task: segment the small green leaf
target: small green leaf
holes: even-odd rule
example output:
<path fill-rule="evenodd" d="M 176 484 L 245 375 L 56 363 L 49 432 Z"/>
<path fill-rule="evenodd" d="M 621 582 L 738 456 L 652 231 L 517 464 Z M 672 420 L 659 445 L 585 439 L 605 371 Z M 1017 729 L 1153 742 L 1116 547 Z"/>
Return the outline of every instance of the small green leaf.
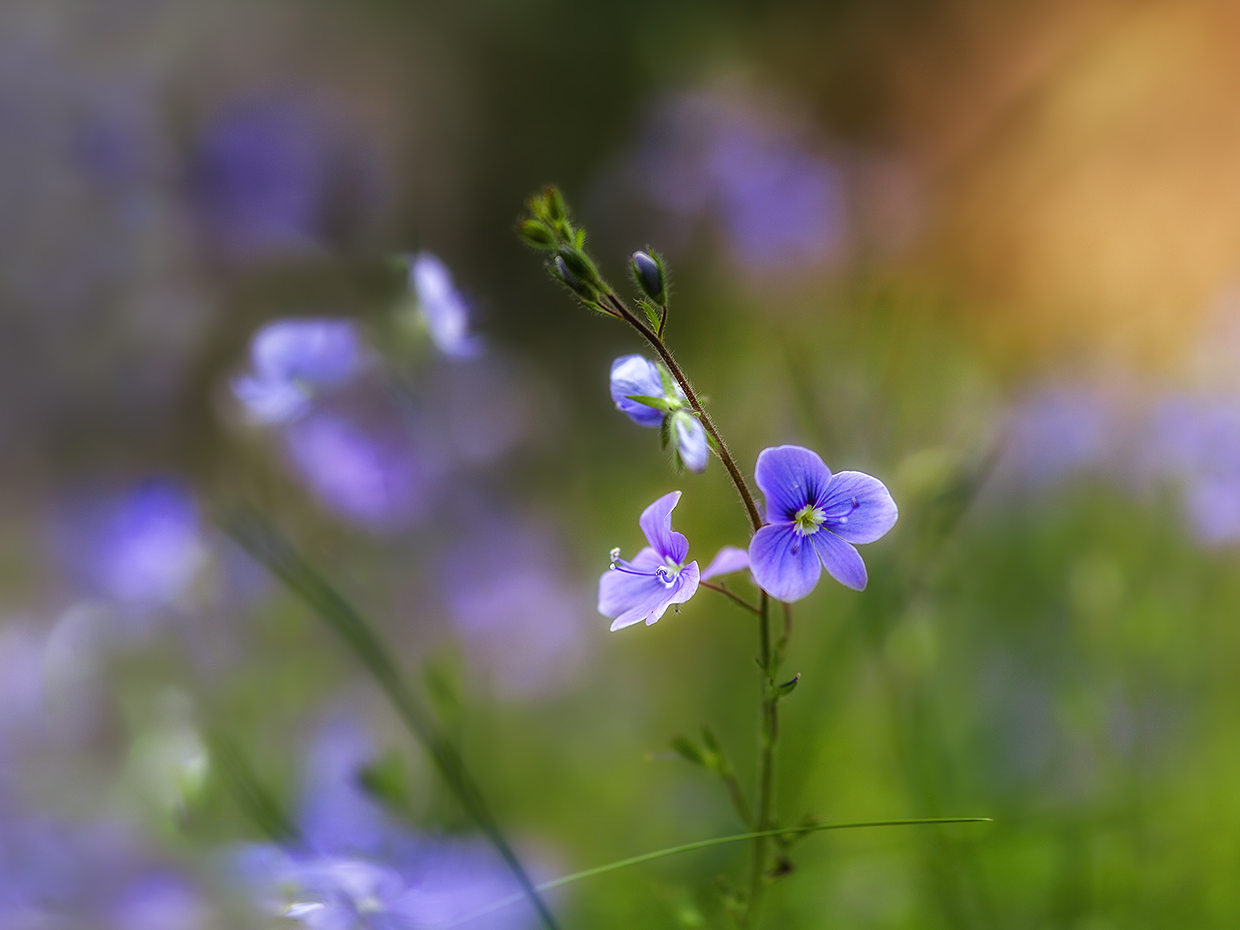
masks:
<path fill-rule="evenodd" d="M 712 768 L 711 761 L 700 747 L 684 736 L 677 736 L 671 742 L 671 748 L 688 762 L 706 768 Z"/>
<path fill-rule="evenodd" d="M 644 312 L 652 328 L 658 328 L 661 318 L 661 310 L 646 300 L 639 300 L 638 304 Z"/>
<path fill-rule="evenodd" d="M 662 398 L 645 395 L 626 395 L 626 399 L 634 401 L 661 411 L 666 412 L 677 408 L 678 406 L 666 398 Z"/>
<path fill-rule="evenodd" d="M 702 739 L 707 750 L 715 756 L 722 756 L 723 752 L 721 747 L 710 728 L 706 725 L 702 725 L 701 730 Z"/>

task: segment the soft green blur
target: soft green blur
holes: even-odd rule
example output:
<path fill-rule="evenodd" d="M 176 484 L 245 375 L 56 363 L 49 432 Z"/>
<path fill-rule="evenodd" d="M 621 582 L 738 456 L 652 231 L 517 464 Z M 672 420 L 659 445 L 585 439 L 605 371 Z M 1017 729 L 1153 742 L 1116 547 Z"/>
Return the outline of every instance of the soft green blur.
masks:
<path fill-rule="evenodd" d="M 345 101 L 381 135 L 394 182 L 377 232 L 292 261 L 240 267 L 205 260 L 193 270 L 211 296 L 211 323 L 186 340 L 184 374 L 160 388 L 169 414 L 149 417 L 59 397 L 14 435 L 6 482 L 0 599 L 21 608 L 51 589 L 27 541 L 40 520 L 31 500 L 98 470 L 171 469 L 190 476 L 215 516 L 240 502 L 260 508 L 370 616 L 468 761 L 515 844 L 539 862 L 543 878 L 741 829 L 719 781 L 671 752 L 672 738 L 713 728 L 749 791 L 755 778 L 759 692 L 754 618 L 708 590 L 652 626 L 607 633 L 607 619 L 586 611 L 584 664 L 546 696 L 506 697 L 450 635 L 437 587 L 447 543 L 420 529 L 381 538 L 350 529 L 315 508 L 263 445 L 220 413 L 222 388 L 259 322 L 298 311 L 357 316 L 401 363 L 393 321 L 392 254 L 426 248 L 439 253 L 480 308 L 479 329 L 537 386 L 536 441 L 491 475 L 473 517 L 485 526 L 488 506 L 553 520 L 572 579 L 590 594 L 613 546 L 636 550 L 640 510 L 670 489 L 685 492 L 675 517 L 697 560 L 749 539 L 745 514 L 717 459 L 703 476 L 673 474 L 655 436 L 613 411 L 605 375 L 614 356 L 648 350 L 617 321 L 589 315 L 549 279 L 513 229 L 527 195 L 558 182 L 591 235 L 589 250 L 612 283 L 627 288 L 626 255 L 649 244 L 666 252 L 675 284 L 667 338 L 745 470 L 765 446 L 794 441 L 817 450 L 832 469 L 860 469 L 887 482 L 902 513 L 889 537 L 863 548 L 871 584 L 859 595 L 826 579 L 796 608 L 785 670 L 803 677 L 782 706 L 776 809 L 780 823 L 985 815 L 995 823 L 816 834 L 793 847 L 795 870 L 772 884 L 761 925 L 785 928 L 1166 928 L 1235 926 L 1240 914 L 1240 702 L 1237 546 L 1195 539 L 1174 486 L 1135 489 L 1127 474 L 1072 473 L 1039 487 L 1003 483 L 1006 412 L 1034 385 L 1113 378 L 1151 395 L 1193 384 L 1200 321 L 1240 267 L 1240 215 L 1223 169 L 1240 156 L 1240 135 L 1222 90 L 1235 69 L 1218 47 L 1238 34 L 1231 13 L 1211 5 L 916 2 L 570 2 L 332 3 L 274 4 L 236 64 L 169 79 L 170 108 L 190 114 L 229 81 L 310 82 Z M 198 732 L 225 732 L 279 806 L 294 807 L 313 721 L 342 696 L 372 723 L 397 805 L 421 829 L 469 832 L 470 825 L 361 667 L 297 597 L 274 584 L 243 607 L 194 615 L 206 663 L 159 637 L 110 665 L 100 731 L 41 787 L 66 810 L 125 810 L 144 822 L 174 858 L 202 864 L 224 843 L 262 836 L 221 767 L 177 769 L 186 699 Z M 653 100 L 672 91 L 736 86 L 777 89 L 800 125 L 842 159 L 895 158 L 915 181 L 910 232 L 878 233 L 839 262 L 807 273 L 745 276 L 710 232 L 663 244 L 653 212 L 626 204 L 610 185 Z M 566 929 L 727 927 L 717 881 L 745 883 L 748 847 L 740 844 L 685 854 L 583 881 L 551 897 Z M 198 54 L 247 34 L 257 14 L 241 3 L 171 19 L 181 31 L 133 34 L 152 62 L 193 47 L 197 17 L 211 21 Z M 112 349 L 70 345 L 87 396 L 89 362 Z"/>

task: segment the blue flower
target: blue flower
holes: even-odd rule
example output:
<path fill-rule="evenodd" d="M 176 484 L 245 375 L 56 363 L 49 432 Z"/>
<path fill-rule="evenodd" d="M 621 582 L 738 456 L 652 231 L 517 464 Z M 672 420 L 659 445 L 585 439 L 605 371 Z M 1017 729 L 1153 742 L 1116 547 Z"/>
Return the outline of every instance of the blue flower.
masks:
<path fill-rule="evenodd" d="M 639 552 L 631 562 L 620 559 L 618 548 L 613 550 L 610 569 L 600 577 L 598 612 L 614 619 L 610 629 L 614 631 L 644 620 L 648 626 L 658 621 L 670 605 L 686 603 L 696 591 L 699 583 L 699 568 L 696 561 L 687 562 L 688 542 L 685 536 L 671 529 L 671 514 L 682 493 L 674 491 L 658 499 L 642 513 L 639 523 L 650 545 Z"/>
<path fill-rule="evenodd" d="M 419 313 L 436 348 L 446 356 L 459 359 L 472 358 L 482 354 L 483 342 L 477 335 L 469 333 L 469 310 L 464 299 L 454 285 L 450 271 L 438 257 L 424 250 L 409 260 L 409 285 L 417 299 Z"/>
<path fill-rule="evenodd" d="M 815 588 L 823 567 L 839 582 L 856 590 L 863 590 L 868 580 L 865 565 L 853 544 L 870 543 L 880 538 L 897 522 L 898 510 L 886 487 L 879 480 L 859 472 L 847 471 L 833 475 L 817 454 L 801 446 L 786 445 L 764 449 L 756 461 L 755 480 L 765 496 L 767 524 L 759 529 L 749 545 L 750 567 L 756 583 L 776 599 L 789 602 L 803 598 Z"/>
<path fill-rule="evenodd" d="M 252 372 L 233 379 L 231 385 L 233 392 L 246 408 L 251 418 L 261 423 L 281 423 L 297 418 L 309 408 L 311 399 L 318 390 L 344 383 L 360 369 L 364 358 L 364 348 L 356 325 L 352 320 L 323 318 L 277 320 L 266 325 L 253 336 L 250 348 Z"/>
<path fill-rule="evenodd" d="M 705 470 L 709 456 L 709 447 L 705 431 L 701 423 L 689 408 L 684 392 L 659 366 L 638 354 L 616 358 L 611 367 L 610 378 L 610 394 L 618 409 L 639 425 L 646 427 L 663 427 L 674 444 L 678 461 L 691 472 L 700 473 Z M 650 398 L 656 405 L 635 398 Z"/>

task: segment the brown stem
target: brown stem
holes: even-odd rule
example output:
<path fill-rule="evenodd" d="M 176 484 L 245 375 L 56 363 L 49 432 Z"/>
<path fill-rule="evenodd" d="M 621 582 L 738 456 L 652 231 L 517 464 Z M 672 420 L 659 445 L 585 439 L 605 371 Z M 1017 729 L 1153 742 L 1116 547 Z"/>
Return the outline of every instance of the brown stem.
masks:
<path fill-rule="evenodd" d="M 722 585 L 718 585 L 705 581 L 699 581 L 700 586 L 720 593 L 728 597 L 745 609 L 755 614 L 759 614 L 761 609 L 745 600 Z"/>
<path fill-rule="evenodd" d="M 752 528 L 756 532 L 764 522 L 756 505 L 753 495 L 725 443 L 707 412 L 698 399 L 683 371 L 657 333 L 632 313 L 614 293 L 609 293 L 605 296 L 626 321 L 638 331 L 656 351 L 684 392 L 687 400 L 698 416 L 707 432 L 715 442 L 715 451 L 727 471 L 745 506 Z"/>

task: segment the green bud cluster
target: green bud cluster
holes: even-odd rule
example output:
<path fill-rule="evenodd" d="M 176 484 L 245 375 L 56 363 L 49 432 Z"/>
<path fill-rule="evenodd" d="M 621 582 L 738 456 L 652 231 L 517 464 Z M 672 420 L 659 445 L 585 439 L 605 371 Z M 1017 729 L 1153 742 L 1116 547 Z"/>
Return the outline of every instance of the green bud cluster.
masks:
<path fill-rule="evenodd" d="M 574 226 L 563 196 L 555 186 L 548 186 L 528 199 L 526 214 L 518 221 L 517 232 L 527 245 L 549 254 L 545 262 L 548 273 L 590 309 L 623 320 L 628 313 L 620 299 L 602 277 L 597 267 L 585 250 L 586 234 L 584 229 Z M 631 254 L 630 271 L 641 296 L 636 305 L 646 317 L 652 330 L 661 338 L 667 315 L 669 277 L 663 258 L 655 251 L 649 247 Z"/>
<path fill-rule="evenodd" d="M 604 308 L 601 302 L 610 289 L 601 277 L 596 266 L 585 252 L 585 231 L 572 224 L 565 201 L 557 187 L 549 186 L 528 201 L 528 215 L 519 222 L 518 231 L 522 239 L 533 248 L 553 253 L 545 264 L 550 275 L 583 301 L 591 309 L 614 315 L 614 311 Z"/>

